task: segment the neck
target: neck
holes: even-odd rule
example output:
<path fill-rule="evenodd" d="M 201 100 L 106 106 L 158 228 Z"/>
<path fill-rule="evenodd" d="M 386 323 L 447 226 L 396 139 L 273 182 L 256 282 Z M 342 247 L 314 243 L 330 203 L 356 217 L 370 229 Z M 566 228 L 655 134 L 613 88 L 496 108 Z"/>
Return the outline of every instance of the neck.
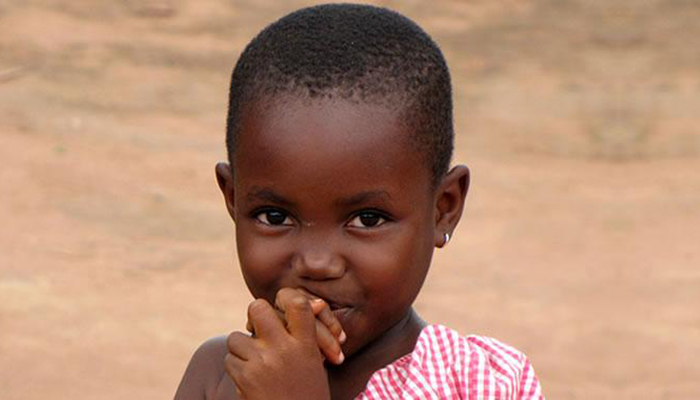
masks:
<path fill-rule="evenodd" d="M 361 350 L 350 357 L 340 366 L 328 366 L 329 382 L 333 399 L 350 399 L 355 397 L 365 386 L 374 372 L 388 365 L 399 358 L 413 351 L 421 331 L 427 325 L 415 312 L 412 307 L 405 316 L 379 337 L 365 346 Z"/>

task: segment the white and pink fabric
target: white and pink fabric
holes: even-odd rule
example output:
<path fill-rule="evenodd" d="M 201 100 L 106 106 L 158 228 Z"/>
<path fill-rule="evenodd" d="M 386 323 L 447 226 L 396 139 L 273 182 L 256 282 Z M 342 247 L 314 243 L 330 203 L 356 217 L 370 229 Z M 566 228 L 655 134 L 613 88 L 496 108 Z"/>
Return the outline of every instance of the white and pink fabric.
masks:
<path fill-rule="evenodd" d="M 531 365 L 525 355 L 511 347 L 491 338 L 472 335 L 463 338 L 455 331 L 440 325 L 430 325 L 421 332 L 414 351 L 373 374 L 365 390 L 355 400 L 422 399 L 505 400 L 544 400 L 539 382 Z"/>

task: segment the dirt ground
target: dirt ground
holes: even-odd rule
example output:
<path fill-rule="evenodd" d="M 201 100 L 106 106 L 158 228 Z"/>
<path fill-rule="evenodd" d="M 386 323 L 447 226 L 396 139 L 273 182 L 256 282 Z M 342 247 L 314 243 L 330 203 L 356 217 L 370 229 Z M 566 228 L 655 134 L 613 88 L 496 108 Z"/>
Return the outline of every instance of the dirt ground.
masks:
<path fill-rule="evenodd" d="M 647 0 L 643 1 L 523 0 L 427 1 L 375 1 L 401 11 L 423 25 L 443 48 L 453 73 L 458 134 L 455 162 L 469 164 L 474 177 L 465 216 L 451 244 L 436 254 L 432 271 L 416 306 L 424 317 L 463 332 L 495 336 L 529 354 L 549 399 L 700 399 L 700 124 L 700 46 L 700 7 L 693 1 Z M 223 132 L 229 73 L 239 52 L 255 32 L 274 19 L 309 2 L 212 0 L 106 1 L 0 0 L 0 397 L 4 399 L 151 399 L 172 397 L 192 350 L 207 337 L 242 328 L 249 298 L 236 265 L 232 231 L 212 174 L 215 161 L 224 159 Z"/>

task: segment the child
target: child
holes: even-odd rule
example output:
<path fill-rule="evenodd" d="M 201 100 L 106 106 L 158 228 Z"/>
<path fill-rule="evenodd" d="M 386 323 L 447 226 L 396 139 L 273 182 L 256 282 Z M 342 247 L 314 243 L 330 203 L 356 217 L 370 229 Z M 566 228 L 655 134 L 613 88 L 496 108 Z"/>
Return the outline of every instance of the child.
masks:
<path fill-rule="evenodd" d="M 453 144 L 451 82 L 443 55 L 427 34 L 411 21 L 391 11 L 370 6 L 341 4 L 316 6 L 294 12 L 264 29 L 244 50 L 232 74 L 227 130 L 228 163 L 217 164 L 216 174 L 229 214 L 235 223 L 238 254 L 245 281 L 255 299 L 248 308 L 249 334 L 240 332 L 207 341 L 195 352 L 176 394 L 176 399 L 389 399 L 393 398 L 506 399 L 542 399 L 541 391 L 533 370 L 523 353 L 492 339 L 476 336 L 463 337 L 445 327 L 425 324 L 411 307 L 427 275 L 434 248 L 447 245 L 461 215 L 470 179 L 466 166 L 449 167 Z"/>

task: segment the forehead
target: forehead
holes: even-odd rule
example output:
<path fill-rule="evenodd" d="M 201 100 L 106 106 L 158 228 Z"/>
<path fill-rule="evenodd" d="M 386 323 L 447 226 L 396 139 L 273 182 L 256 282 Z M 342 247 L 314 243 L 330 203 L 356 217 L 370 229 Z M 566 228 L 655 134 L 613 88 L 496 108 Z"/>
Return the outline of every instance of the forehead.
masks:
<path fill-rule="evenodd" d="M 384 182 L 391 180 L 403 185 L 407 179 L 414 185 L 429 185 L 429 172 L 421 155 L 413 144 L 412 132 L 400 118 L 400 113 L 385 106 L 333 99 L 315 100 L 288 97 L 259 103 L 246 107 L 240 122 L 234 169 L 237 180 L 246 181 L 253 178 L 275 185 L 281 181 L 294 182 L 308 186 L 317 186 L 321 183 L 346 185 L 352 182 Z"/>

